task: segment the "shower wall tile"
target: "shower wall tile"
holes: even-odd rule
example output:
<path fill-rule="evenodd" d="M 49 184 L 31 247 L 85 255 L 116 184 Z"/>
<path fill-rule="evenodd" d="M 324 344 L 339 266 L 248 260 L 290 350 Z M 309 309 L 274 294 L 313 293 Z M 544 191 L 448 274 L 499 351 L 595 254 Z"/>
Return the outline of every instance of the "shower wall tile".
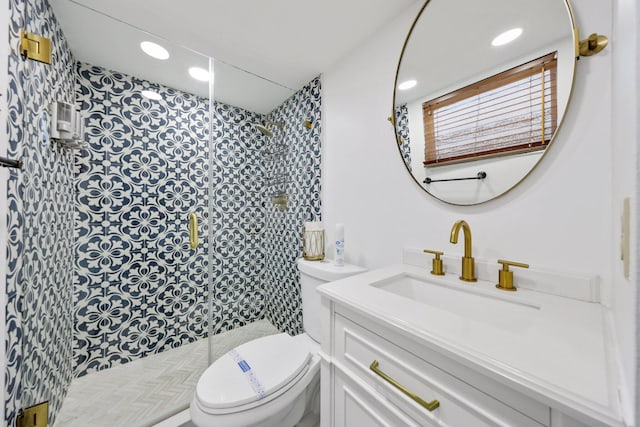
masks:
<path fill-rule="evenodd" d="M 6 356 L 5 425 L 14 425 L 17 409 L 49 399 L 50 419 L 54 421 L 71 380 L 72 368 L 71 350 L 72 320 L 71 316 L 73 255 L 73 154 L 49 139 L 48 106 L 54 100 L 74 102 L 73 58 L 60 28 L 46 0 L 10 0 L 10 18 L 5 40 L 11 46 L 8 62 L 8 109 L 9 157 L 24 160 L 22 170 L 11 170 L 8 186 L 8 211 L 6 211 L 9 237 L 7 257 Z M 52 39 L 52 65 L 23 59 L 17 52 L 20 28 Z"/>
<path fill-rule="evenodd" d="M 212 147 L 213 180 L 212 185 L 212 250 L 210 257 L 212 276 L 211 290 L 212 294 L 212 323 L 209 331 L 214 334 L 241 326 L 263 317 L 266 306 L 266 294 L 263 289 L 265 266 L 261 260 L 267 256 L 264 247 L 264 220 L 267 210 L 265 204 L 266 196 L 262 185 L 266 171 L 262 154 L 268 139 L 258 131 L 255 125 L 264 122 L 265 116 L 222 103 L 215 102 Z"/>
<path fill-rule="evenodd" d="M 281 330 L 295 335 L 302 331 L 301 305 L 298 274 L 295 261 L 301 254 L 301 232 L 304 221 L 320 219 L 320 154 L 321 106 L 320 79 L 316 78 L 266 117 L 221 103 L 215 103 L 213 134 L 212 231 L 212 249 L 210 260 L 212 272 L 212 322 L 209 332 L 216 333 L 238 327 L 265 316 Z M 287 191 L 290 205 L 283 213 L 271 204 L 271 195 L 277 191 Z M 275 136 L 269 138 L 261 134 L 255 126 L 268 120 L 284 122 L 284 129 L 270 126 Z M 276 146 L 287 147 L 286 155 L 276 158 L 267 154 Z M 269 178 L 284 176 L 286 182 L 275 185 Z M 308 119 L 314 124 L 310 130 L 303 125 Z"/>
<path fill-rule="evenodd" d="M 285 122 L 285 129 L 275 133 L 276 140 L 287 150 L 283 158 L 277 158 L 267 163 L 267 176 L 285 176 L 287 181 L 284 185 L 265 185 L 266 193 L 285 190 L 289 198 L 287 210 L 281 212 L 273 206 L 268 198 L 265 202 L 267 211 L 264 238 L 264 250 L 267 255 L 264 281 L 267 298 L 266 317 L 278 328 L 291 334 L 302 333 L 302 310 L 299 278 L 296 261 L 302 254 L 301 236 L 305 221 L 321 221 L 321 201 L 320 197 L 321 183 L 321 85 L 320 78 L 316 78 L 296 93 L 268 116 L 269 120 Z M 313 123 L 309 130 L 304 124 L 307 120 Z"/>
<path fill-rule="evenodd" d="M 74 322 L 73 345 L 74 372 L 76 376 L 107 368 L 187 343 L 206 336 L 208 268 L 208 170 L 209 137 L 208 100 L 120 73 L 78 62 L 76 69 L 77 81 L 77 102 L 86 118 L 88 150 L 78 155 L 76 167 L 75 226 Z M 199 219 L 199 247 L 194 251 L 189 246 L 188 218 L 190 212 L 197 212 Z M 140 90 L 152 88 L 163 96 L 163 101 L 151 101 L 141 95 Z"/>
<path fill-rule="evenodd" d="M 8 339 L 9 348 L 7 419 L 14 417 L 17 402 L 20 368 L 26 371 L 22 383 L 36 391 L 37 376 L 22 363 L 20 313 L 17 308 L 18 274 L 35 278 L 39 268 L 52 268 L 56 277 L 70 277 L 71 266 L 53 261 L 57 252 L 68 263 L 74 257 L 73 296 L 54 293 L 42 309 L 67 307 L 66 314 L 43 327 L 55 329 L 51 341 L 67 347 L 51 360 L 64 368 L 54 376 L 66 390 L 71 372 L 71 340 L 75 376 L 106 368 L 181 345 L 212 333 L 233 329 L 266 316 L 281 329 L 295 334 L 302 330 L 299 282 L 294 260 L 301 255 L 300 236 L 304 220 L 320 220 L 320 80 L 315 79 L 267 117 L 220 103 L 215 104 L 212 145 L 207 144 L 209 121 L 207 104 L 194 96 L 86 64 L 73 65 L 72 59 L 66 66 L 69 75 L 77 74 L 76 99 L 86 118 L 86 140 L 91 148 L 75 154 L 75 195 L 69 189 L 73 184 L 69 163 L 56 161 L 58 153 L 44 155 L 38 161 L 55 172 L 34 168 L 8 185 L 34 196 L 10 199 L 9 225 L 10 235 L 9 263 L 10 269 L 9 294 L 15 308 L 7 310 L 7 323 L 16 336 Z M 194 208 L 199 210 L 201 245 L 196 254 L 189 250 L 185 215 Z M 287 123 L 272 141 L 258 132 L 254 125 L 267 119 Z M 285 158 L 276 164 L 265 157 L 265 150 L 276 140 L 290 148 Z M 281 189 L 289 194 L 289 209 L 283 213 L 271 206 L 270 193 Z M 165 96 L 165 102 L 156 106 L 136 94 L 142 86 L 155 88 Z M 50 229 L 39 230 L 43 221 L 67 236 L 75 235 L 75 246 L 67 239 L 49 239 Z M 13 141 L 22 141 L 22 132 L 38 133 L 38 127 L 23 129 L 18 120 L 13 124 Z M 266 178 L 286 173 L 290 178 L 283 189 L 274 187 Z M 23 301 L 36 303 L 36 288 L 26 287 Z M 56 242 L 54 249 L 42 244 L 42 254 L 32 249 L 42 240 Z M 208 325 L 206 300 L 211 292 L 212 323 Z M 23 320 L 26 328 L 38 327 L 36 318 Z M 209 152 L 213 169 L 212 182 L 208 182 Z M 13 0 L 12 12 L 24 7 L 20 0 Z M 41 188 L 57 193 L 55 197 L 42 196 Z M 10 66 L 18 70 L 19 58 L 10 58 Z M 16 86 L 10 96 L 19 99 L 21 89 Z M 303 128 L 304 119 L 313 121 L 312 129 Z M 45 287 L 55 289 L 55 280 L 48 280 Z M 23 228 L 28 233 L 23 242 L 20 236 Z M 18 26 L 13 26 L 11 36 L 15 39 Z M 61 401 L 65 391 L 53 394 Z M 46 215 L 37 216 L 39 204 Z M 74 203 L 77 209 L 70 215 L 69 209 Z M 211 218 L 206 206 L 212 203 Z M 36 215 L 22 215 L 23 209 Z M 16 112 L 22 106 L 14 102 Z M 53 402 L 54 414 L 59 403 Z"/>

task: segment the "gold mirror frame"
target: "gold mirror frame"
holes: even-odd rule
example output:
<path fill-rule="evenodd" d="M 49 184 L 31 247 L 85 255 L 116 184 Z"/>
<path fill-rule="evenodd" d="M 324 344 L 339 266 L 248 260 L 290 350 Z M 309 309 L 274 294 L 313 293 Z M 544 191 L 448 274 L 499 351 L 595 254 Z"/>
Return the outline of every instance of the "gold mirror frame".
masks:
<path fill-rule="evenodd" d="M 576 64 L 579 57 L 579 45 L 578 30 L 575 23 L 575 18 L 570 0 L 557 0 L 565 5 L 573 38 L 574 52 L 571 71 L 571 79 L 562 83 L 571 85 L 570 86 L 562 114 L 558 114 L 557 126 L 553 135 L 540 156 L 530 168 L 520 176 L 514 178 L 513 183 L 508 185 L 506 189 L 498 193 L 479 200 L 474 200 L 467 202 L 453 201 L 439 195 L 434 194 L 423 184 L 410 169 L 405 160 L 401 146 L 402 139 L 398 127 L 396 117 L 396 104 L 400 74 L 402 63 L 408 45 L 415 28 L 427 7 L 432 0 L 426 0 L 424 4 L 420 9 L 409 30 L 402 47 L 396 70 L 396 76 L 394 82 L 394 86 L 392 110 L 390 120 L 394 127 L 395 141 L 401 160 L 405 166 L 413 181 L 423 190 L 431 196 L 445 203 L 458 206 L 469 206 L 484 203 L 498 198 L 506 194 L 527 178 L 535 168 L 542 160 L 555 140 L 562 125 L 571 101 L 575 80 L 576 68 Z M 486 177 L 486 173 L 483 170 L 476 175 L 479 181 L 481 176 Z M 421 143 L 424 144 L 424 138 Z"/>

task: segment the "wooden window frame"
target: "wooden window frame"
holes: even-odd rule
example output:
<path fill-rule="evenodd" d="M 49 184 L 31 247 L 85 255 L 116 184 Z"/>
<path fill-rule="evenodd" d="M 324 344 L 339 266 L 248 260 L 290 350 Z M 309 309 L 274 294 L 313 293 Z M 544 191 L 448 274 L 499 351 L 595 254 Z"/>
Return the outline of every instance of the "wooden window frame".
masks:
<path fill-rule="evenodd" d="M 551 119 L 543 129 L 552 129 L 550 135 L 554 134 L 557 127 L 557 92 L 556 88 L 557 78 L 557 52 L 553 52 L 544 56 L 515 67 L 434 99 L 422 103 L 425 141 L 424 165 L 430 167 L 477 160 L 487 158 L 535 151 L 545 149 L 551 138 L 543 138 L 523 144 L 486 150 L 479 150 L 475 152 L 451 156 L 441 159 L 436 158 L 436 139 L 432 137 L 435 133 L 433 116 L 432 111 L 441 108 L 532 76 L 541 72 L 550 71 L 550 100 Z"/>

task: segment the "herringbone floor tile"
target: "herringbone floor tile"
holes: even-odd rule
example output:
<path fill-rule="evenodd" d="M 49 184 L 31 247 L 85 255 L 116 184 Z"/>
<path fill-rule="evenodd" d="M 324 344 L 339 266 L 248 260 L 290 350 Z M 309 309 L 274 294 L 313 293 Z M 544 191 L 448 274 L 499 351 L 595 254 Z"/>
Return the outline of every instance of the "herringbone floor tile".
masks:
<path fill-rule="evenodd" d="M 188 407 L 198 379 L 207 366 L 207 338 L 199 341 L 141 359 L 110 369 L 89 374 L 73 380 L 54 427 L 148 427 Z M 266 320 L 260 320 L 249 325 L 216 335 L 211 340 L 211 352 L 213 361 L 238 345 L 258 337 L 278 333 L 277 329 Z"/>

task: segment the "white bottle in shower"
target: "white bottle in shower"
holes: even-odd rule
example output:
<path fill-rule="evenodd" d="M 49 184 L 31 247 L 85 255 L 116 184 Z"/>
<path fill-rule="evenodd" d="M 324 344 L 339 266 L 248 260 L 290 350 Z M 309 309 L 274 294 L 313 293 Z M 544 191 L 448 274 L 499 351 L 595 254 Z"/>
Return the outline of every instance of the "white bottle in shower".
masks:
<path fill-rule="evenodd" d="M 336 224 L 335 245 L 335 249 L 334 264 L 337 266 L 344 266 L 344 225 L 340 223 Z"/>

